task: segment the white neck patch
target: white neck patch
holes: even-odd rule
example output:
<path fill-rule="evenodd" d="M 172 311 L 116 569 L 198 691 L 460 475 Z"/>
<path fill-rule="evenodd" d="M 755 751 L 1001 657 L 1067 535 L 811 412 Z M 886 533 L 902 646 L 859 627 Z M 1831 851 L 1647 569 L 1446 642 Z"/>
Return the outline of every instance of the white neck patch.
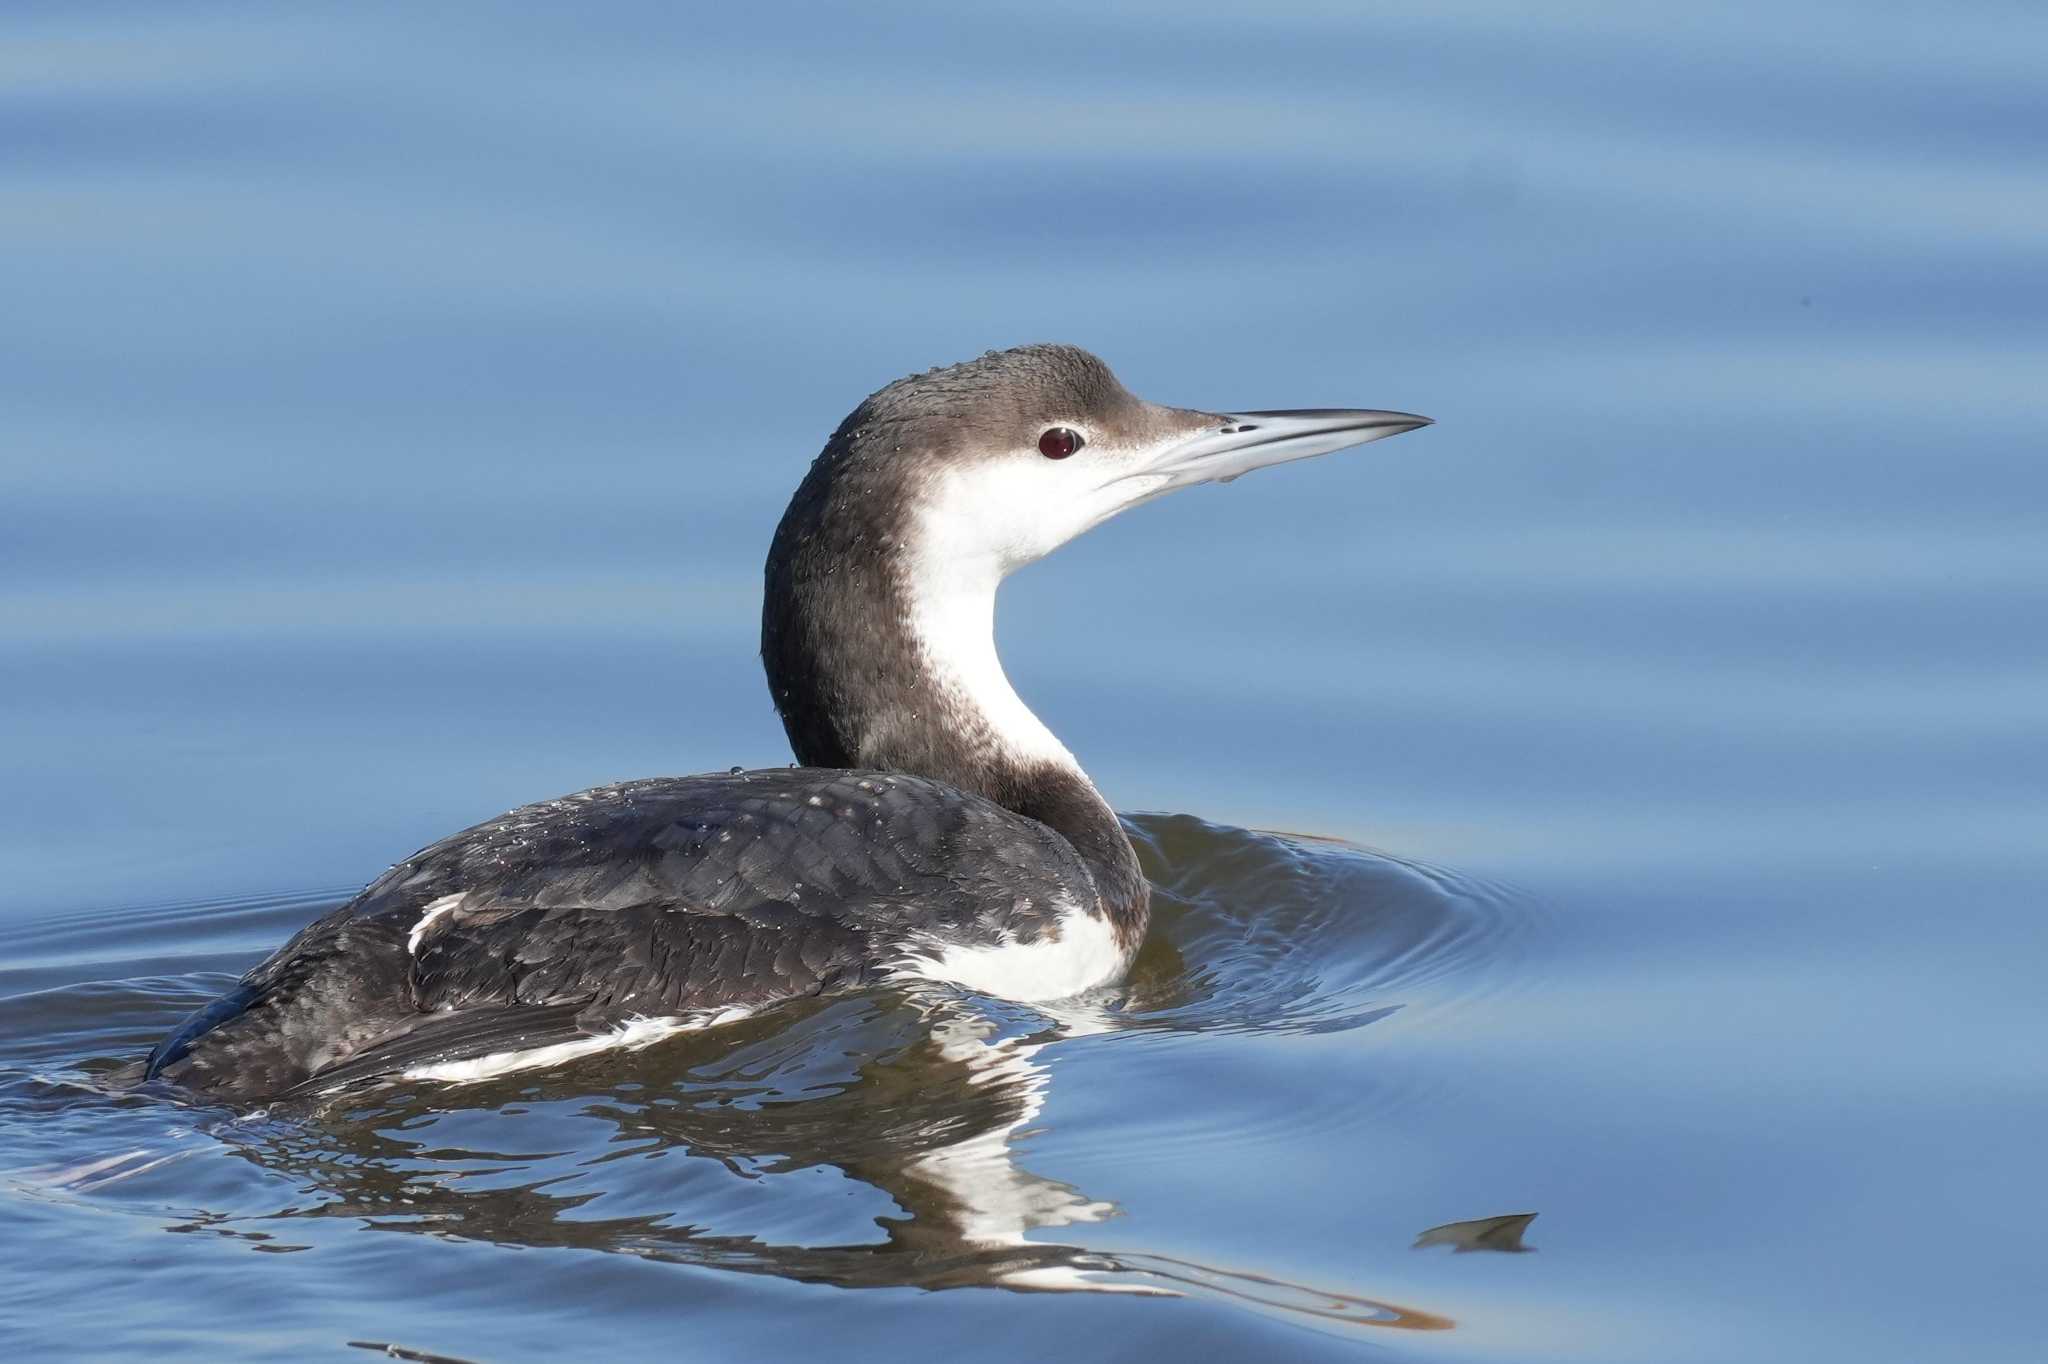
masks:
<path fill-rule="evenodd" d="M 1001 576 L 980 566 L 949 562 L 942 556 L 919 552 L 910 561 L 908 625 L 936 685 L 959 707 L 980 714 L 998 745 L 1020 760 L 1055 763 L 1079 772 L 1076 759 L 1015 692 L 999 659 L 994 634 L 995 599 Z"/>
<path fill-rule="evenodd" d="M 959 706 L 981 715 L 1001 749 L 1022 761 L 1054 763 L 1080 773 L 1073 755 L 1017 695 L 1002 666 L 995 644 L 994 619 L 996 592 L 1008 571 L 1033 561 L 1100 520 L 1048 460 L 988 463 L 971 474 L 943 473 L 934 480 L 918 510 L 907 565 L 908 625 L 936 684 Z"/>

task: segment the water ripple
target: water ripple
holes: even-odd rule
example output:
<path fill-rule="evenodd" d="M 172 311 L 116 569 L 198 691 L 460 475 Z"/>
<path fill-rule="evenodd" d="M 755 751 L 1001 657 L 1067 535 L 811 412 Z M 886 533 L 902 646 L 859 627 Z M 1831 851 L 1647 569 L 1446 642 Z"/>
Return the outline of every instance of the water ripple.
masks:
<path fill-rule="evenodd" d="M 1022 1163 L 1069 1058 L 1105 1067 L 1111 1084 L 1158 1071 L 1157 1047 L 1170 1044 L 1201 1074 L 1227 1040 L 1263 1035 L 1278 1044 L 1357 1029 L 1404 1009 L 1449 1009 L 1482 987 L 1515 935 L 1511 898 L 1456 874 L 1322 840 L 1225 828 L 1185 815 L 1142 815 L 1130 827 L 1156 892 L 1156 923 L 1129 983 L 1044 1011 L 944 990 L 882 991 L 798 1004 L 661 1047 L 458 1088 L 406 1082 L 252 1113 L 189 1105 L 122 1084 L 155 1034 L 228 981 L 215 960 L 320 909 L 327 899 L 274 897 L 47 920 L 18 935 L 10 960 L 35 964 L 29 979 L 72 977 L 0 998 L 0 1111 L 22 1135 L 0 1153 L 0 1181 L 46 1208 L 122 1209 L 170 1232 L 224 1238 L 272 1253 L 317 1249 L 371 1230 L 494 1245 L 581 1250 L 847 1287 L 968 1287 L 1193 1295 L 1259 1311 L 1357 1327 L 1445 1330 L 1448 1316 L 1347 1289 L 1302 1287 L 1267 1273 L 1211 1267 L 1164 1247 L 1113 1252 L 1089 1247 L 1084 1228 L 1121 1212 L 1113 1189 L 1085 1189 Z M 1151 1158 L 1355 1125 L 1373 1102 L 1363 1091 L 1334 1087 L 1263 1118 L 1227 1106 L 1197 1105 L 1146 1130 Z M 77 980 L 97 955 L 143 971 L 117 979 Z M 1086 1093 L 1061 1093 L 1059 1114 L 1090 1106 Z M 377 1253 L 406 1260 L 405 1237 Z"/>
<path fill-rule="evenodd" d="M 1413 1002 L 1443 1002 L 1457 991 L 1448 983 L 1466 966 L 1499 958 L 1519 928 L 1514 899 L 1499 888 L 1423 864 L 1377 854 L 1335 840 L 1225 828 L 1185 815 L 1148 815 L 1132 820 L 1132 834 L 1155 890 L 1155 928 L 1126 988 L 1122 1015 L 1129 1026 L 1193 1031 L 1330 1032 L 1362 1026 Z M 1480 989 L 1484 975 L 1468 974 L 1462 988 Z"/>

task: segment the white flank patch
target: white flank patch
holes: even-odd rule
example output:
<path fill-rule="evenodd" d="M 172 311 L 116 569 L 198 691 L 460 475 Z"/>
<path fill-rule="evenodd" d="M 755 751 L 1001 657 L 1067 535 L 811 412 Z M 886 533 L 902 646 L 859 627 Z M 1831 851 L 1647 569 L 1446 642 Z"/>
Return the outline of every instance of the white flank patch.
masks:
<path fill-rule="evenodd" d="M 946 982 L 998 998 L 1027 1002 L 1068 998 L 1118 978 L 1129 965 L 1130 955 L 1118 943 L 1107 917 L 1070 910 L 1059 917 L 1059 938 L 1025 943 L 1011 940 L 992 946 L 929 943 L 918 946 L 895 966 L 895 977 Z"/>
<path fill-rule="evenodd" d="M 439 898 L 429 903 L 411 931 L 408 940 L 408 954 L 416 956 L 423 936 L 434 921 L 458 906 L 465 898 L 462 893 L 454 893 Z"/>
<path fill-rule="evenodd" d="M 404 1079 L 460 1083 L 487 1079 L 517 1071 L 550 1066 L 611 1050 L 639 1050 L 673 1035 L 731 1023 L 750 1016 L 753 1010 L 736 1006 L 718 1010 L 707 1010 L 681 1017 L 633 1018 L 613 1031 L 533 1049 L 494 1053 L 471 1059 L 430 1064 L 402 1072 Z"/>

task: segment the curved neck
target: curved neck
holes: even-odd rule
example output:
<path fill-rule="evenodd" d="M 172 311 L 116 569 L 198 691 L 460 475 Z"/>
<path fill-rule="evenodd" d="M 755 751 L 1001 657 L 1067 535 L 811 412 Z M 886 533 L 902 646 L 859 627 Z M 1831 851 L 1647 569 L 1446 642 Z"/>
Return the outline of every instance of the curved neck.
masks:
<path fill-rule="evenodd" d="M 898 771 L 936 778 L 1045 824 L 1066 838 L 1093 874 L 1103 909 L 1133 943 L 1143 929 L 1150 898 L 1136 856 L 1114 813 L 1070 754 L 1019 698 L 1002 670 L 994 642 L 994 605 L 1002 571 L 993 561 L 940 559 L 917 552 L 923 538 L 908 517 L 891 530 L 846 528 L 843 518 L 822 517 L 801 490 L 779 530 L 768 562 L 763 617 L 763 658 L 773 698 L 798 760 L 806 765 Z"/>

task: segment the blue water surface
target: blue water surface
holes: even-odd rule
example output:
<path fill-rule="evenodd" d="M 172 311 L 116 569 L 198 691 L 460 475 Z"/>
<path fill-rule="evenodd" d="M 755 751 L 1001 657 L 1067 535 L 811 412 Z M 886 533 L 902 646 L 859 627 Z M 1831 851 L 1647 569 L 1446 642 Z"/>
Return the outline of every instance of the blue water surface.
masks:
<path fill-rule="evenodd" d="M 65 1151 L 0 1133 L 0 1332 L 39 1354 L 361 1358 L 351 1339 L 470 1359 L 637 1358 L 1403 1357 L 1481 1361 L 2039 1359 L 2048 803 L 2048 12 L 2036 5 L 1214 4 L 868 6 L 13 4 L 0 26 L 0 1054 L 21 1119 L 147 1036 L 327 904 L 421 844 L 510 806 L 607 780 L 786 760 L 755 656 L 761 555 L 785 499 L 825 436 L 862 394 L 903 373 L 1029 340 L 1087 345 L 1147 398 L 1214 409 L 1376 405 L 1431 414 L 1432 430 L 1146 507 L 1013 580 L 999 627 L 1011 678 L 1120 808 L 1344 839 L 1451 878 L 1491 907 L 1447 975 L 1387 974 L 1395 1014 L 1369 1026 L 1171 1033 L 1084 1036 L 1029 1082 L 1032 1168 L 1122 1212 L 1069 1239 L 1414 1309 L 1426 1330 L 1256 1302 L 1216 1277 L 1186 1298 L 865 1281 L 554 1235 L 578 1204 L 417 1237 L 328 1214 L 298 1254 L 259 1254 L 291 1198 L 247 1191 L 248 1168 L 353 1210 L 320 1160 L 287 1161 L 295 1137 L 179 1135 L 211 1153 L 104 1187 L 79 1168 L 172 1140 L 156 1107 L 98 1109 Z M 745 1180 L 606 1186 L 633 1214 L 816 1245 L 805 1218 L 887 1216 L 830 1150 L 794 1139 Z M 588 1103 L 550 1090 L 390 1117 L 586 1169 Z M 1327 932 L 1295 903 L 1279 919 L 1173 918 L 1189 980 L 1257 977 L 1279 957 L 1205 957 L 1221 941 Z M 1409 1249 L 1425 1227 L 1534 1210 L 1527 1255 Z"/>

